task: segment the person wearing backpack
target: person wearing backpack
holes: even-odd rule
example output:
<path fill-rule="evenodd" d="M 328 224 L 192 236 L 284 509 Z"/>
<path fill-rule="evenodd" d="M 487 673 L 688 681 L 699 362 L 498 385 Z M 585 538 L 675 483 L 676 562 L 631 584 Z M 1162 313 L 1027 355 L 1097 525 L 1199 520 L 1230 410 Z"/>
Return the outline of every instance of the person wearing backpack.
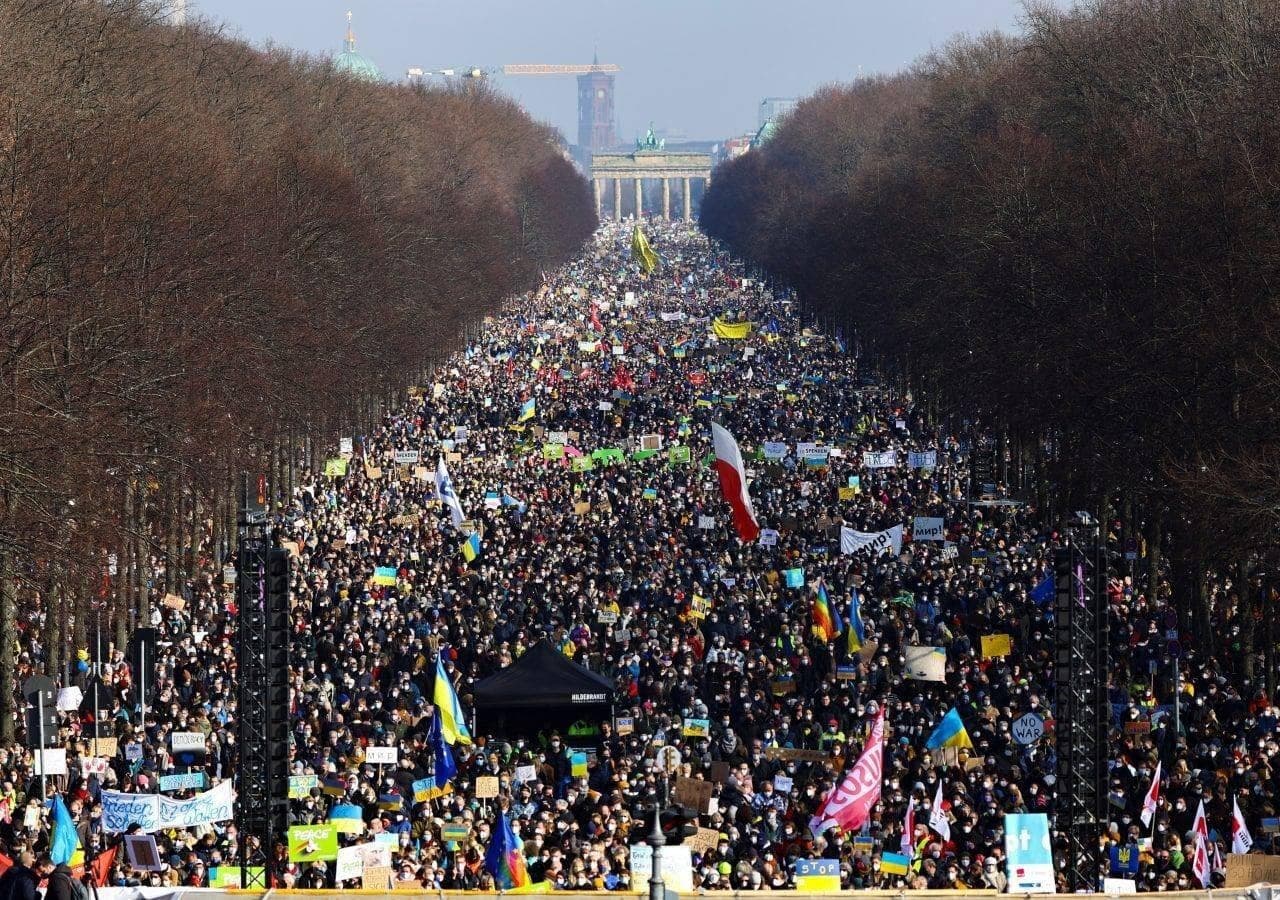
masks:
<path fill-rule="evenodd" d="M 90 900 L 89 891 L 81 881 L 75 878 L 70 867 L 64 862 L 53 867 L 48 877 L 48 885 L 45 893 L 44 900 Z M 42 865 L 48 861 L 46 857 L 41 860 Z"/>

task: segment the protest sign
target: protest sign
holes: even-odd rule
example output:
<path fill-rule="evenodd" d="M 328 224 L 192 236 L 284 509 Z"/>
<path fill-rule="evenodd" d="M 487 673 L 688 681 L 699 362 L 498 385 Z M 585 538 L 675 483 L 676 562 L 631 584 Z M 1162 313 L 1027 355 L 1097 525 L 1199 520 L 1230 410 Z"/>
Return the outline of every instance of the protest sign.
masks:
<path fill-rule="evenodd" d="M 1007 634 L 992 634 L 981 636 L 981 658 L 995 658 L 1006 657 L 1012 652 L 1011 643 L 1011 636 Z"/>
<path fill-rule="evenodd" d="M 909 645 L 904 648 L 905 666 L 905 677 L 913 679 L 940 682 L 945 682 L 946 652 L 944 647 L 924 646 L 913 646 Z"/>
<path fill-rule="evenodd" d="M 945 541 L 944 519 L 940 517 L 928 517 L 918 516 L 914 518 L 912 534 L 912 539 L 917 542 L 926 541 Z"/>

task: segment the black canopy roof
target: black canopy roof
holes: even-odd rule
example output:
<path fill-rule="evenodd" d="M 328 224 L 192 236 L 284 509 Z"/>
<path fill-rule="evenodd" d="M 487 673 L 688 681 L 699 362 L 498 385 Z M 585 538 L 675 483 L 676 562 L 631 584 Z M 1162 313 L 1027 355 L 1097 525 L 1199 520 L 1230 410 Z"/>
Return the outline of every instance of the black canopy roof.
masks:
<path fill-rule="evenodd" d="M 606 705 L 611 703 L 614 687 L 611 680 L 593 672 L 570 660 L 544 639 L 529 649 L 513 664 L 476 684 L 473 691 L 474 703 L 481 708 L 525 708 L 529 707 Z"/>

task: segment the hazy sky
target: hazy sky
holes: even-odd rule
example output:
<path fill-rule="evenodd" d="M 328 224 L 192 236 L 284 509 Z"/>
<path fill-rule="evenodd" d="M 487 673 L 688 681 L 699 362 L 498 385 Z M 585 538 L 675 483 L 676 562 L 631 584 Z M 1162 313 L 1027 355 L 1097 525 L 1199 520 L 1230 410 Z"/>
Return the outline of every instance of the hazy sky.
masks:
<path fill-rule="evenodd" d="M 469 67 L 496 68 L 508 63 L 588 63 L 597 48 L 600 60 L 621 65 L 616 84 L 616 109 L 620 139 L 629 140 L 649 125 L 696 138 L 719 139 L 756 130 L 758 102 L 766 96 L 804 96 L 825 83 L 849 80 L 859 72 L 892 72 L 955 34 L 1016 29 L 1022 0 L 629 0 L 279 0 L 187 0 L 193 10 L 224 22 L 250 42 L 271 41 L 309 52 L 328 53 L 341 49 L 346 9 L 353 10 L 358 49 L 372 59 L 388 78 L 399 80 L 410 65 L 431 69 Z M 561 129 L 572 144 L 576 139 L 576 84 L 572 76 L 501 78 L 498 84 L 538 118 Z"/>

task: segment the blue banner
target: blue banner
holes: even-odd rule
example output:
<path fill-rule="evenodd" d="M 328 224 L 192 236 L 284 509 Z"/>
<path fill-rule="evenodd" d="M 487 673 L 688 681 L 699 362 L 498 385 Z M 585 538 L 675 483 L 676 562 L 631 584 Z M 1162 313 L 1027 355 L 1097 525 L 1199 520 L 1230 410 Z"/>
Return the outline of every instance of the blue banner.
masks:
<path fill-rule="evenodd" d="M 1005 842 L 1007 873 L 1010 893 L 1055 893 L 1053 861 L 1047 814 L 1005 814 Z"/>

